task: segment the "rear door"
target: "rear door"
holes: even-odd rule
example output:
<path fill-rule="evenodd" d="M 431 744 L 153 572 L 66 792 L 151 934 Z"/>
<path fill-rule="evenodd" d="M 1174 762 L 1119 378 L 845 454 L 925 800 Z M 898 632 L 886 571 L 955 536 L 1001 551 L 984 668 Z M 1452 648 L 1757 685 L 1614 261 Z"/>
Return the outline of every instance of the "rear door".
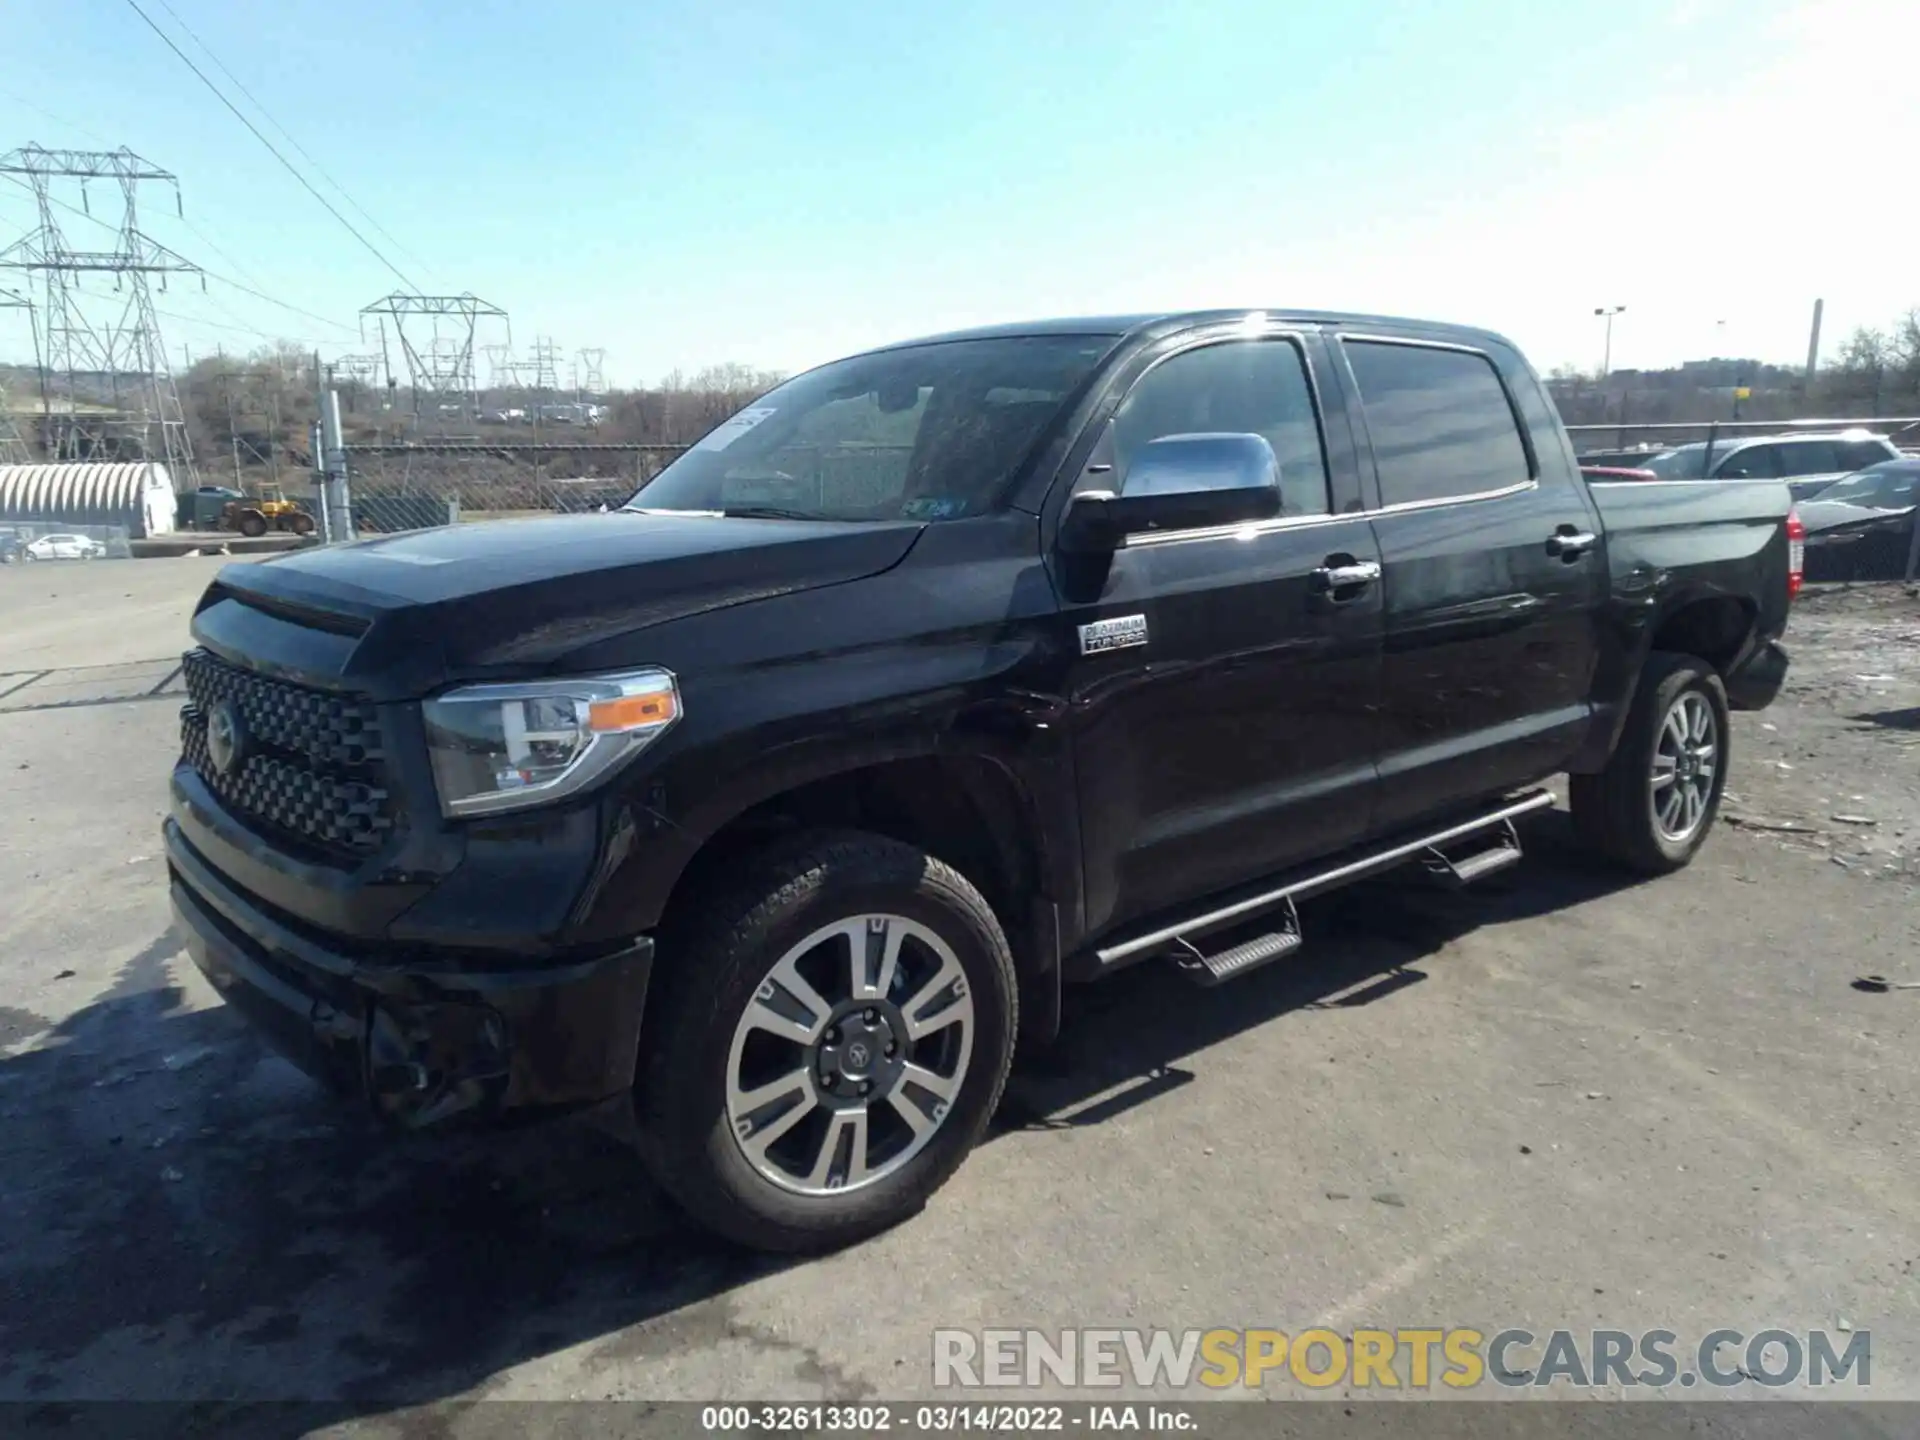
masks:
<path fill-rule="evenodd" d="M 1840 443 L 1830 438 L 1809 438 L 1778 441 L 1735 453 L 1728 464 L 1717 471 L 1718 478 L 1780 478 L 1786 480 L 1795 499 L 1807 499 L 1849 472 Z"/>
<path fill-rule="evenodd" d="M 1352 333 L 1339 337 L 1357 425 L 1374 473 L 1373 524 L 1385 571 L 1381 717 L 1384 730 L 1375 829 L 1399 829 L 1463 803 L 1536 781 L 1563 767 L 1585 733 L 1598 650 L 1596 627 L 1605 590 L 1606 559 L 1598 514 L 1536 379 L 1514 352 L 1391 335 Z"/>
<path fill-rule="evenodd" d="M 1138 535 L 1093 570 L 1056 557 L 1055 571 L 1074 649 L 1067 682 L 1074 718 L 1089 933 L 1184 902 L 1351 844 L 1366 831 L 1372 800 L 1381 622 L 1378 557 L 1361 499 L 1344 419 L 1319 404 L 1327 352 L 1317 331 L 1237 328 L 1173 339 L 1134 363 L 1118 382 L 1119 399 L 1072 487 L 1124 490 L 1128 460 L 1149 440 L 1182 433 L 1253 432 L 1268 438 L 1281 465 L 1283 508 L 1279 518 L 1247 526 Z"/>

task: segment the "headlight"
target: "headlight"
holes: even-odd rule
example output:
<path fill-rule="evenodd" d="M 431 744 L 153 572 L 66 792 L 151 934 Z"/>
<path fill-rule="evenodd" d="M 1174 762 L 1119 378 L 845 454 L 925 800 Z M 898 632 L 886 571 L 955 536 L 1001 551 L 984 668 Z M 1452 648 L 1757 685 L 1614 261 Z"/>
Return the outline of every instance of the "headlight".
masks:
<path fill-rule="evenodd" d="M 682 707 L 674 676 L 662 669 L 614 675 L 466 687 L 424 702 L 423 711 L 436 786 L 443 811 L 450 816 L 469 816 L 525 808 L 576 793 L 652 742 L 677 721 Z"/>

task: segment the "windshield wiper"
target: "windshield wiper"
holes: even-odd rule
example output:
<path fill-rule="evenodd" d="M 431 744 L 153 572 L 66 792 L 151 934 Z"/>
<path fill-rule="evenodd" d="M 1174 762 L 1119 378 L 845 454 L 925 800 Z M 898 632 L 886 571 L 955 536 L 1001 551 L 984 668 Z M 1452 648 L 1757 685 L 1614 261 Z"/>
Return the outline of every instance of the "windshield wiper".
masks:
<path fill-rule="evenodd" d="M 721 512 L 726 518 L 752 518 L 815 521 L 825 520 L 829 517 L 812 512 L 805 512 L 789 508 L 769 505 L 729 506 Z"/>

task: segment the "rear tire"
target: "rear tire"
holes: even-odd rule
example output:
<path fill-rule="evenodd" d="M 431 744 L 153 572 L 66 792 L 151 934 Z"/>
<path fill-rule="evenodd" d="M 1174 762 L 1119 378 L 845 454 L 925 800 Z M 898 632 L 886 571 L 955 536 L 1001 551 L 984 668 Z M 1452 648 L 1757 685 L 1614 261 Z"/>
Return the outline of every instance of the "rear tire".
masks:
<path fill-rule="evenodd" d="M 1570 805 L 1576 832 L 1590 848 L 1618 865 L 1647 876 L 1669 873 L 1688 865 L 1703 843 L 1716 818 L 1730 761 L 1730 714 L 1721 678 L 1707 662 L 1688 655 L 1656 651 L 1648 660 L 1613 756 L 1600 773 L 1571 776 Z"/>
<path fill-rule="evenodd" d="M 246 510 L 241 512 L 237 518 L 237 526 L 239 533 L 248 538 L 257 538 L 265 534 L 268 528 L 266 517 L 258 510 Z"/>
<path fill-rule="evenodd" d="M 778 1252 L 819 1252 L 867 1238 L 913 1215 L 954 1172 L 985 1131 L 1005 1085 L 1017 1027 L 1015 968 L 1001 924 L 974 885 L 948 865 L 898 841 L 859 832 L 811 832 L 747 858 L 738 877 L 682 907 L 688 923 L 667 925 L 644 1026 L 635 1107 L 643 1155 L 658 1183 L 702 1224 L 747 1247 Z"/>

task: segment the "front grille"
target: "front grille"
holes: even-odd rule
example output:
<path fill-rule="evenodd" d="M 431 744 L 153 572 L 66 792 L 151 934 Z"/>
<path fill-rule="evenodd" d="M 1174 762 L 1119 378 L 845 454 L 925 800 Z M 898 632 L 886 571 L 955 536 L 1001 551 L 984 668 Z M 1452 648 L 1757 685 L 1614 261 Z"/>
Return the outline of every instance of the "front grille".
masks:
<path fill-rule="evenodd" d="M 202 649 L 184 656 L 183 674 L 190 702 L 181 713 L 183 758 L 222 801 L 241 818 L 332 855 L 351 857 L 377 849 L 395 829 L 397 807 L 385 785 L 385 755 L 376 707 L 362 700 L 273 679 L 226 662 Z M 229 711 L 240 739 L 226 767 L 216 764 L 208 731 L 216 709 Z"/>

